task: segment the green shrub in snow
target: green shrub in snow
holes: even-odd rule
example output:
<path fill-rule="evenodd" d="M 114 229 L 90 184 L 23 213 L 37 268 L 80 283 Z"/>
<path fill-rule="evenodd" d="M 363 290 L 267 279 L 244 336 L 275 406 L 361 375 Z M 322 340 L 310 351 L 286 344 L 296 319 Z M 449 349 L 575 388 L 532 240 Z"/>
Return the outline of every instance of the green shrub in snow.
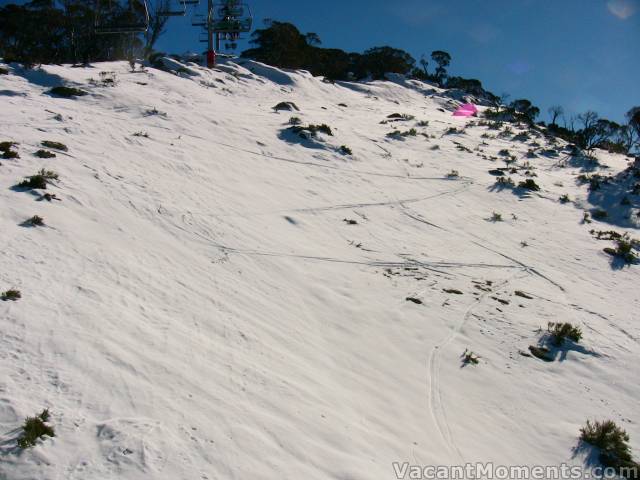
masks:
<path fill-rule="evenodd" d="M 541 189 L 540 188 L 533 179 L 528 179 L 524 181 L 523 181 L 518 184 L 518 187 L 524 189 L 532 191 L 538 191 Z"/>
<path fill-rule="evenodd" d="M 47 150 L 41 149 L 35 152 L 35 156 L 39 157 L 40 158 L 52 158 L 56 157 L 56 154 Z"/>
<path fill-rule="evenodd" d="M 579 327 L 567 322 L 563 323 L 548 322 L 548 331 L 554 344 L 559 347 L 563 345 L 565 338 L 577 343 L 582 339 L 582 332 Z"/>
<path fill-rule="evenodd" d="M 37 440 L 46 436 L 55 437 L 54 428 L 46 424 L 51 416 L 47 408 L 38 415 L 33 417 L 28 417 L 25 421 L 22 427 L 22 432 L 17 441 L 18 447 L 22 449 L 26 449 L 34 446 L 37 444 Z"/>
<path fill-rule="evenodd" d="M 74 87 L 60 86 L 56 86 L 49 90 L 49 93 L 52 95 L 65 98 L 75 98 L 75 97 L 87 95 L 87 92 Z"/>
<path fill-rule="evenodd" d="M 11 289 L 4 292 L 0 295 L 0 299 L 3 301 L 16 301 L 21 298 L 21 292 L 15 289 Z"/>
<path fill-rule="evenodd" d="M 58 180 L 59 178 L 57 172 L 42 169 L 35 175 L 27 177 L 21 182 L 16 185 L 20 188 L 33 189 L 46 189 L 49 183 L 54 180 Z"/>
<path fill-rule="evenodd" d="M 41 145 L 44 147 L 53 149 L 66 152 L 68 151 L 68 147 L 64 144 L 60 142 L 46 140 L 41 142 Z"/>
<path fill-rule="evenodd" d="M 621 477 L 629 479 L 638 479 L 640 474 L 640 465 L 633 460 L 629 443 L 630 438 L 626 431 L 610 420 L 592 422 L 587 420 L 586 425 L 580 429 L 580 440 L 593 446 L 598 448 L 600 453 L 599 458 L 601 463 L 606 467 L 614 468 Z"/>

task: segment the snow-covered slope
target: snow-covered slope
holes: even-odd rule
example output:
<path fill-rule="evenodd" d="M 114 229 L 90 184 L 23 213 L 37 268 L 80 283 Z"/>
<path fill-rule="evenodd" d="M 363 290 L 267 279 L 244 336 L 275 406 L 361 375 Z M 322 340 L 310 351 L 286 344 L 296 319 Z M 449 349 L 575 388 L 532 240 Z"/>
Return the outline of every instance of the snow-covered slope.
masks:
<path fill-rule="evenodd" d="M 22 292 L 21 300 L 0 302 L 0 479 L 392 479 L 392 462 L 445 465 L 476 461 L 532 465 L 582 464 L 588 452 L 574 452 L 579 429 L 588 418 L 611 418 L 628 431 L 636 456 L 640 450 L 639 266 L 619 268 L 588 230 L 636 231 L 612 210 L 607 222 L 582 223 L 583 212 L 597 207 L 575 179 L 585 166 L 562 162 L 564 156 L 525 158 L 528 149 L 550 149 L 544 138 L 516 141 L 484 126 L 468 126 L 464 133 L 444 134 L 473 121 L 450 116 L 456 103 L 441 90 L 412 81 L 328 84 L 304 72 L 287 72 L 253 62 L 228 62 L 215 71 L 184 65 L 179 76 L 158 70 L 130 74 L 126 63 L 96 64 L 92 69 L 52 66 L 0 76 L 0 141 L 15 141 L 20 158 L 0 161 L 0 292 L 14 287 Z M 579 324 L 585 334 L 579 345 L 568 344 L 551 363 L 520 354 L 539 341 L 549 321 Z M 496 188 L 488 170 L 505 167 L 497 153 L 504 149 L 532 167 L 540 192 Z M 47 407 L 57 435 L 24 452 L 15 447 L 22 421 Z M 40 194 L 10 187 L 42 168 L 57 172 L 60 179 L 46 190 L 62 201 L 38 201 Z M 328 124 L 334 133 L 306 140 L 287 130 L 292 115 L 306 124 Z M 73 100 L 48 96 L 47 88 L 63 83 L 78 86 L 90 94 Z M 63 142 L 69 149 L 48 160 L 34 156 L 43 140 Z M 597 153 L 612 174 L 627 168 L 627 158 Z M 120 82 L 113 88 L 89 83 L 103 71 L 115 71 Z M 275 112 L 272 107 L 282 101 L 295 102 L 300 112 Z M 463 365 L 465 348 L 479 355 L 479 365 Z M 44 218 L 44 227 L 22 226 L 33 214 Z M 387 137 L 389 131 L 413 129 L 417 136 Z M 388 114 L 410 114 L 416 119 L 391 121 Z M 517 182 L 526 179 L 523 169 L 510 176 Z M 504 221 L 489 221 L 495 211 Z M 557 201 L 565 193 L 573 203 Z M 339 153 L 344 144 L 353 155 Z"/>

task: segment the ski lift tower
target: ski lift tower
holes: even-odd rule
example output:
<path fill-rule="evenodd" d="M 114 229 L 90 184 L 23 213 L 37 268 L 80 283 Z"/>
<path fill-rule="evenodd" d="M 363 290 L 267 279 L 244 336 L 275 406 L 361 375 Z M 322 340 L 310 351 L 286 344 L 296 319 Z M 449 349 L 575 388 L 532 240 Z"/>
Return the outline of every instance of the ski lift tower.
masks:
<path fill-rule="evenodd" d="M 214 5 L 214 0 L 208 0 L 208 13 L 206 21 L 207 45 L 208 45 L 206 57 L 208 68 L 214 68 L 216 61 L 216 53 L 220 48 L 220 40 L 223 39 L 230 41 L 228 45 L 234 48 L 237 46 L 237 41 L 242 33 L 250 32 L 252 27 L 253 19 L 249 6 L 243 3 L 239 0 L 221 0 L 219 5 Z"/>

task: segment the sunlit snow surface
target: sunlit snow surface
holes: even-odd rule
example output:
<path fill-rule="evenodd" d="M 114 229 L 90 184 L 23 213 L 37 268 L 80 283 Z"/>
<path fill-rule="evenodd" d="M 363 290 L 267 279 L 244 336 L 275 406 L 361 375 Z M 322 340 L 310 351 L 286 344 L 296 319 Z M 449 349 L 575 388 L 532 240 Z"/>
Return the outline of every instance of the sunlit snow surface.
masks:
<path fill-rule="evenodd" d="M 131 74 L 127 63 L 96 64 L 91 68 L 49 66 L 26 72 L 13 65 L 10 74 L 0 76 L 0 141 L 16 141 L 20 159 L 0 160 L 0 290 L 20 289 L 21 301 L 0 303 L 0 478 L 9 480 L 204 479 L 395 479 L 392 462 L 443 465 L 483 462 L 512 465 L 582 465 L 590 451 L 575 451 L 579 429 L 587 419 L 612 419 L 629 432 L 636 457 L 640 455 L 639 266 L 621 268 L 601 250 L 613 244 L 592 238 L 589 229 L 637 232 L 618 207 L 610 209 L 610 223 L 582 224 L 583 212 L 603 206 L 590 203 L 586 186 L 575 182 L 585 166 L 554 157 L 525 158 L 533 140 L 550 149 L 545 139 L 480 138 L 500 132 L 475 125 L 461 134 L 443 135 L 447 129 L 479 120 L 451 117 L 457 105 L 444 91 L 415 81 L 328 84 L 304 72 L 287 72 L 255 63 L 229 61 L 213 72 L 189 64 L 180 76 L 154 69 Z M 496 189 L 489 170 L 506 166 L 489 158 L 504 148 L 533 166 L 542 191 L 528 194 Z M 551 364 L 519 354 L 538 342 L 548 322 L 579 324 L 584 334 L 581 344 L 566 347 Z M 49 407 L 56 436 L 23 453 L 14 445 L 24 418 Z M 10 189 L 16 182 L 42 168 L 57 171 L 61 180 L 47 189 L 62 201 L 37 201 L 39 194 Z M 291 116 L 332 127 L 333 135 L 306 140 L 287 130 Z M 63 83 L 85 89 L 89 95 L 73 100 L 48 96 L 49 87 Z M 49 160 L 33 156 L 43 140 L 63 141 L 70 149 Z M 627 167 L 627 157 L 597 152 L 607 175 Z M 115 71 L 120 82 L 113 88 L 89 84 L 102 71 Z M 294 102 L 301 111 L 276 113 L 271 107 L 282 101 Z M 29 228 L 19 225 L 34 214 L 44 217 L 45 227 Z M 465 348 L 479 355 L 479 364 L 462 367 Z M 414 120 L 379 123 L 394 113 L 414 115 Z M 412 128 L 419 134 L 395 139 L 386 134 Z M 557 199 L 566 192 L 575 203 L 561 204 Z M 338 152 L 342 144 L 354 151 L 352 157 Z M 493 212 L 502 214 L 503 222 L 490 222 Z"/>

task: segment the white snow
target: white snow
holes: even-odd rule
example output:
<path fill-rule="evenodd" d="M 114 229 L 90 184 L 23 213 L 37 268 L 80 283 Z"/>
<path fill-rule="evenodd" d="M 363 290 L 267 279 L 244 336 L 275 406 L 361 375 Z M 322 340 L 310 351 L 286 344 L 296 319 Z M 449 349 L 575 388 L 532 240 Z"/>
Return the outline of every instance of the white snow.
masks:
<path fill-rule="evenodd" d="M 208 479 L 393 479 L 392 461 L 431 466 L 489 462 L 506 465 L 582 465 L 588 452 L 573 452 L 586 419 L 613 419 L 628 431 L 635 455 L 640 457 L 640 328 L 638 321 L 640 266 L 614 268 L 602 249 L 612 244 L 592 238 L 589 229 L 638 232 L 602 222 L 582 223 L 583 210 L 590 209 L 587 188 L 576 183 L 579 166 L 558 166 L 560 158 L 530 158 L 542 191 L 523 196 L 492 189 L 495 179 L 487 171 L 505 164 L 481 158 L 508 148 L 523 163 L 531 142 L 480 137 L 499 132 L 475 125 L 459 135 L 442 135 L 451 126 L 460 127 L 471 121 L 450 116 L 456 103 L 441 90 L 418 82 L 325 83 L 305 72 L 290 72 L 251 62 L 229 60 L 213 72 L 190 64 L 180 76 L 150 68 L 147 73 L 130 73 L 126 63 L 95 64 L 93 68 L 52 66 L 0 76 L 0 141 L 16 141 L 20 159 L 0 161 L 0 292 L 14 287 L 22 292 L 22 300 L 0 302 L 0 479 Z M 585 338 L 551 364 L 524 355 L 550 321 L 580 324 Z M 57 435 L 24 452 L 14 447 L 22 421 L 47 407 Z M 56 170 L 61 179 L 47 189 L 63 201 L 37 202 L 38 195 L 10 188 L 41 168 Z M 334 135 L 307 142 L 286 131 L 290 116 L 332 127 Z M 64 82 L 91 93 L 73 100 L 48 96 L 48 87 Z M 48 160 L 33 156 L 43 140 L 62 141 L 70 150 Z M 116 71 L 120 84 L 112 88 L 88 84 L 101 71 Z M 613 174 L 628 166 L 625 157 L 597 152 Z M 480 357 L 480 364 L 462 367 L 461 356 L 467 347 Z M 300 112 L 273 112 L 272 107 L 282 101 L 294 101 Z M 29 229 L 19 224 L 37 213 L 47 226 Z M 415 128 L 418 136 L 388 139 L 387 132 Z M 416 120 L 381 123 L 391 113 L 411 114 Z M 561 205 L 557 198 L 566 192 L 576 203 Z M 339 154 L 341 144 L 353 149 L 353 157 Z M 504 222 L 488 221 L 494 211 L 502 214 Z M 514 296 L 516 289 L 529 293 L 533 300 Z M 458 179 L 445 178 L 453 168 L 461 173 Z"/>

